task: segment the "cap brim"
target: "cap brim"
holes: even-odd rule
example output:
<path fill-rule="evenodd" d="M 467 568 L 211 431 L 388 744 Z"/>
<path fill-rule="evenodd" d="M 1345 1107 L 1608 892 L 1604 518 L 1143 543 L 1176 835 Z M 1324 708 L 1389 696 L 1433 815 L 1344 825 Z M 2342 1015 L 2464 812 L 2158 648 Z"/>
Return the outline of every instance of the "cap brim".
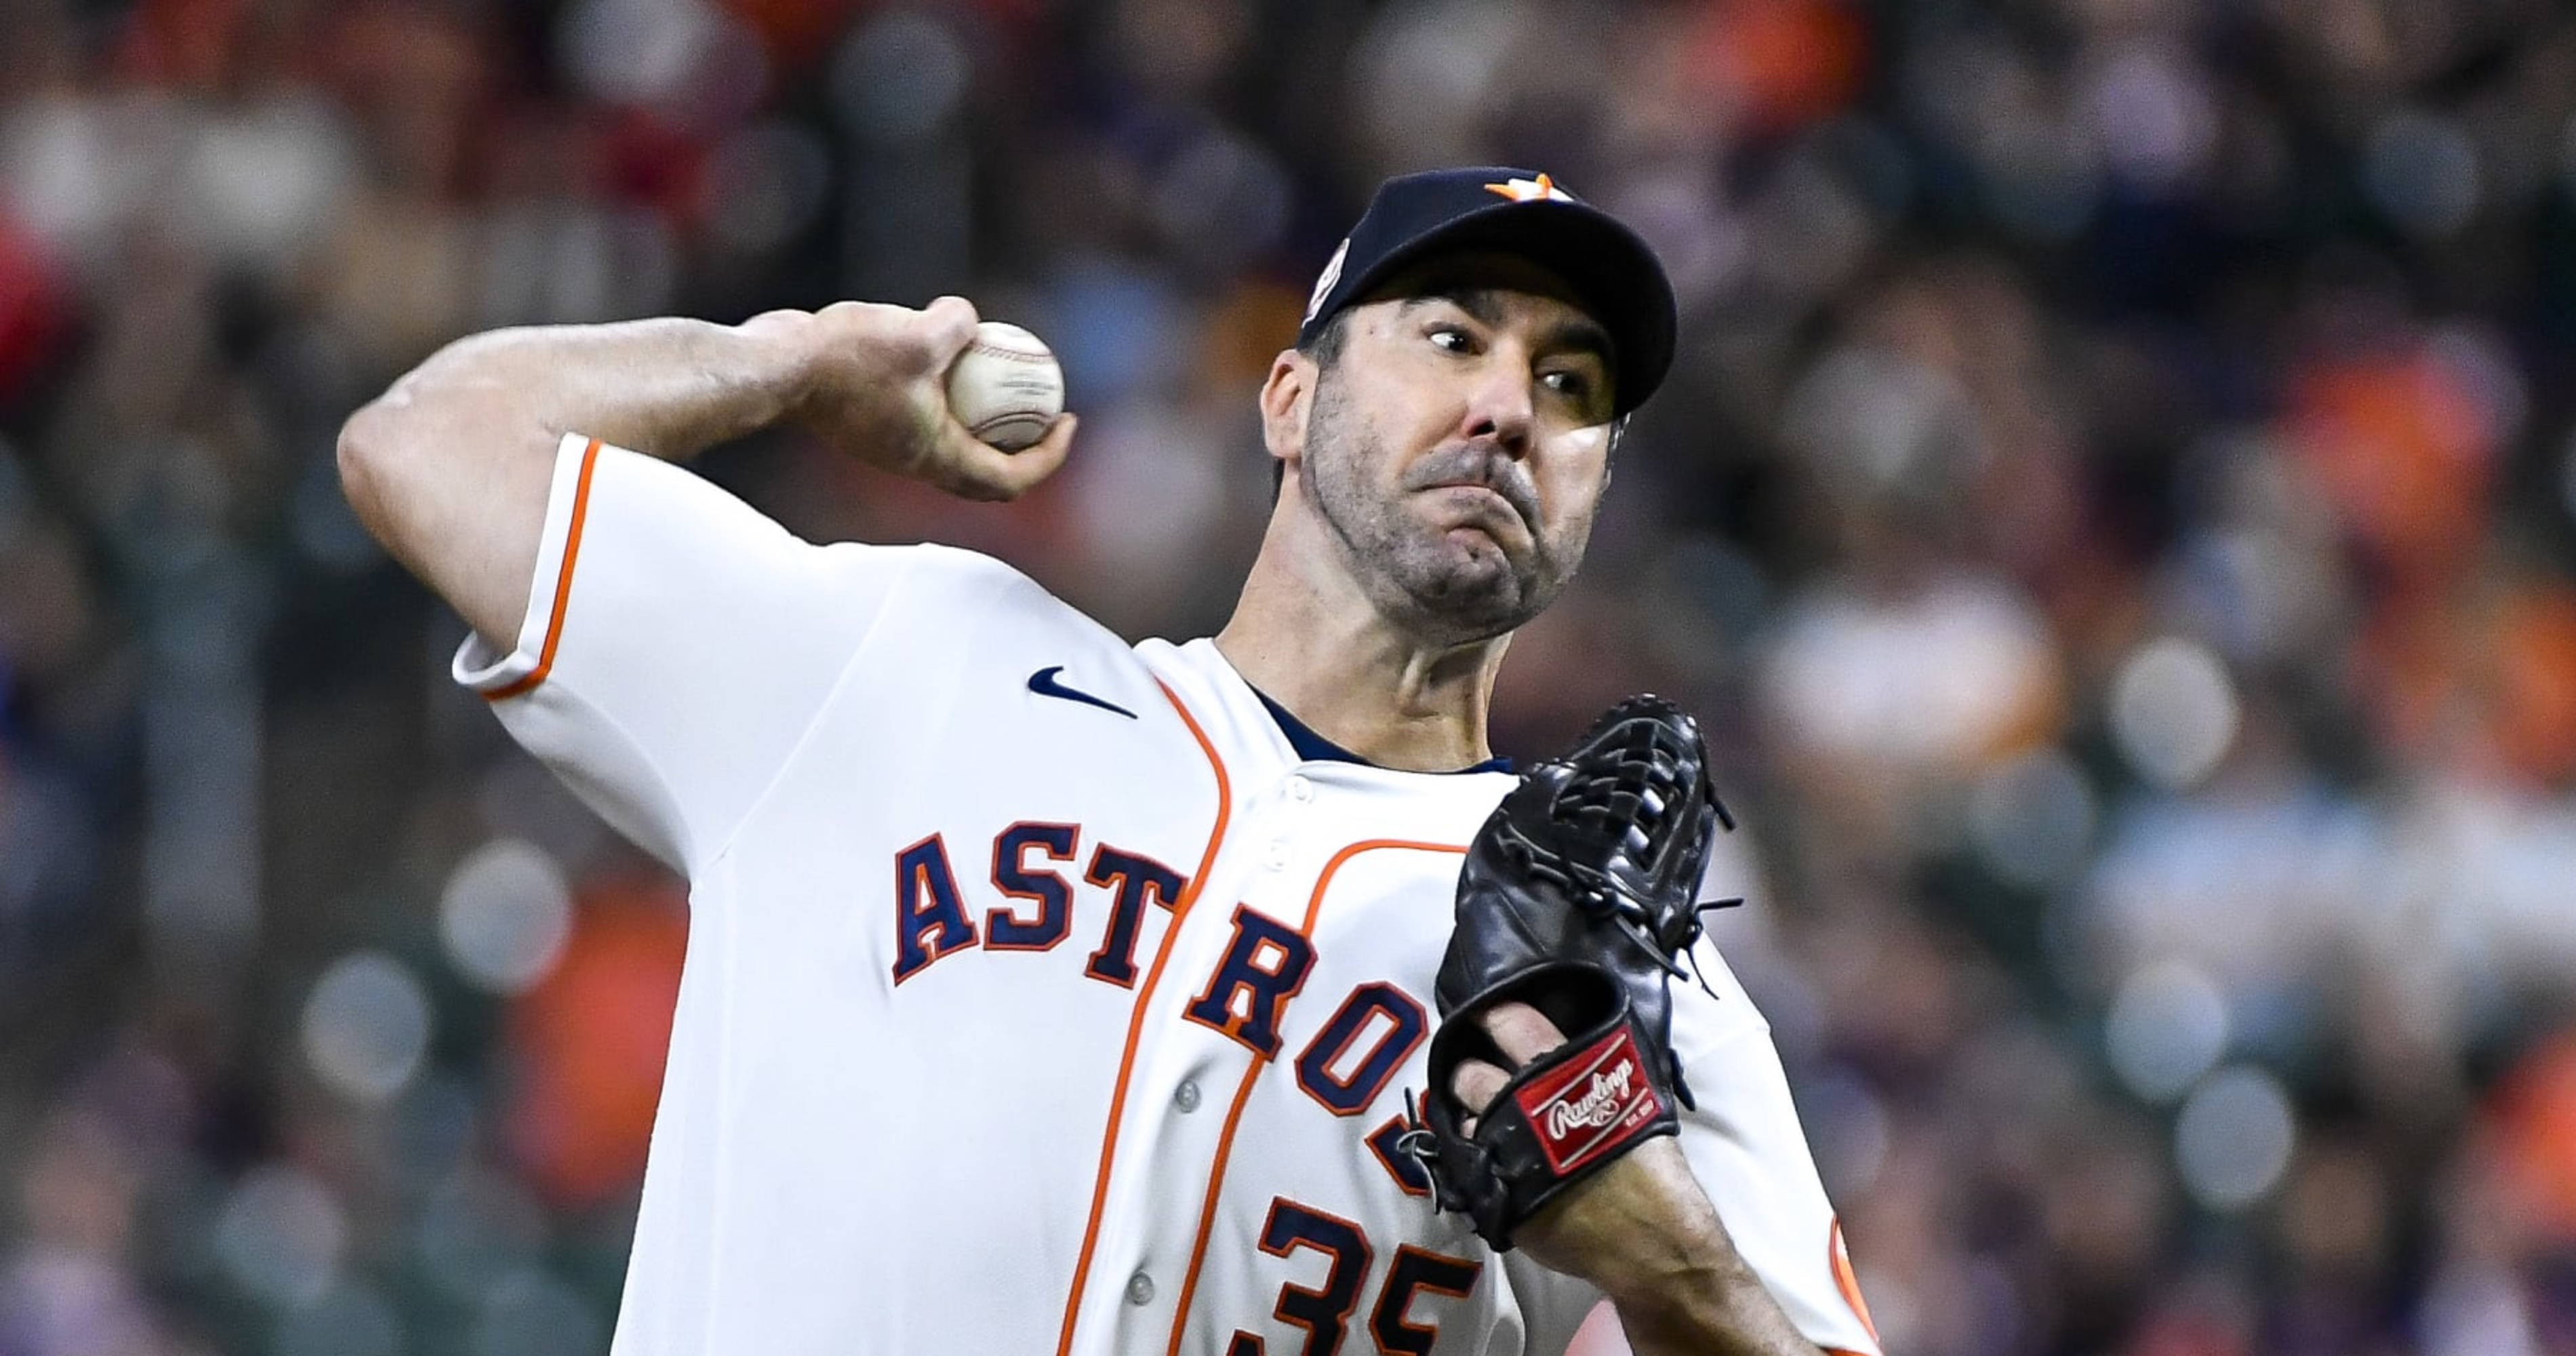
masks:
<path fill-rule="evenodd" d="M 1336 289 L 1354 303 L 1370 295 L 1399 270 L 1439 254 L 1483 248 L 1524 257 L 1562 276 L 1613 337 L 1614 413 L 1623 416 L 1644 402 L 1663 381 L 1673 358 L 1677 327 L 1675 299 L 1658 258 L 1644 241 L 1620 221 L 1586 203 L 1557 199 L 1525 202 L 1498 200 L 1492 207 L 1463 214 L 1411 240 Z"/>

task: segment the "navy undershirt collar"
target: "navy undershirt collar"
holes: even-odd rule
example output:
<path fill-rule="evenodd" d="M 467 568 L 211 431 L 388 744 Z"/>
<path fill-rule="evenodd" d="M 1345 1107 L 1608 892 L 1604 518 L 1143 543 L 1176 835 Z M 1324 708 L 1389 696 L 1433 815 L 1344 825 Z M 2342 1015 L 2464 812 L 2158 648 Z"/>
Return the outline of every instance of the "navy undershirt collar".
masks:
<path fill-rule="evenodd" d="M 1294 751 L 1301 759 L 1309 761 L 1338 761 L 1369 767 L 1380 766 L 1330 741 L 1306 725 L 1269 696 L 1254 688 L 1255 694 L 1269 711 Z M 1511 773 L 1513 769 L 1510 758 L 1497 756 L 1463 769 L 1437 775 L 1460 775 L 1491 772 Z"/>

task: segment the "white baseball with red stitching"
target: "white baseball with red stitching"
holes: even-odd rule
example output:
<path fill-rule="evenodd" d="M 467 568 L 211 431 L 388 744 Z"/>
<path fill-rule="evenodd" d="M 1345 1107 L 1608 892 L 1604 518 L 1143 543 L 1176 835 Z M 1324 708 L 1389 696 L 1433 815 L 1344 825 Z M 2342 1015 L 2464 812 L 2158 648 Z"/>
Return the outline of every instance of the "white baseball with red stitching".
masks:
<path fill-rule="evenodd" d="M 1052 350 L 1028 330 L 1008 323 L 988 320 L 978 324 L 975 336 L 949 370 L 946 387 L 952 415 L 982 441 L 1006 451 L 1016 451 L 1038 441 L 1063 408 L 1065 391 L 1061 368 Z"/>

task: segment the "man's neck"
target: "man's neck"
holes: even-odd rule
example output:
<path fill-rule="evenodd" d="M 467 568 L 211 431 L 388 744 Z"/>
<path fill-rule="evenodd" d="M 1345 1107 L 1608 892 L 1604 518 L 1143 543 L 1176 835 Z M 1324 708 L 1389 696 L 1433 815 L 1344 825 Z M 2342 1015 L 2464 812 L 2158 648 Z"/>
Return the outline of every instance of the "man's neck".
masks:
<path fill-rule="evenodd" d="M 1254 566 L 1232 618 L 1215 639 L 1216 646 L 1245 680 L 1332 743 L 1381 766 L 1412 771 L 1455 771 L 1490 759 L 1486 730 L 1491 694 L 1507 636 L 1460 646 L 1428 646 L 1399 634 L 1355 596 L 1337 596 L 1334 584 L 1294 577 L 1266 555 Z"/>

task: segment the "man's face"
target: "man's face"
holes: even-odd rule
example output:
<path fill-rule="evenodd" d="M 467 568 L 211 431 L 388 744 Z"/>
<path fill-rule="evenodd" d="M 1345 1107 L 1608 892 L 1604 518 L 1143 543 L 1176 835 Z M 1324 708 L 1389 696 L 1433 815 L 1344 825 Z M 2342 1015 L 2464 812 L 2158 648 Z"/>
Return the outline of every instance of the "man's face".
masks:
<path fill-rule="evenodd" d="M 1346 565 L 1385 616 L 1437 643 L 1464 643 L 1508 632 L 1538 614 L 1559 594 L 1581 561 L 1607 471 L 1613 403 L 1608 337 L 1555 275 L 1514 256 L 1454 254 L 1408 270 L 1345 314 L 1342 349 L 1316 377 L 1298 472 L 1299 490 L 1342 547 Z"/>

